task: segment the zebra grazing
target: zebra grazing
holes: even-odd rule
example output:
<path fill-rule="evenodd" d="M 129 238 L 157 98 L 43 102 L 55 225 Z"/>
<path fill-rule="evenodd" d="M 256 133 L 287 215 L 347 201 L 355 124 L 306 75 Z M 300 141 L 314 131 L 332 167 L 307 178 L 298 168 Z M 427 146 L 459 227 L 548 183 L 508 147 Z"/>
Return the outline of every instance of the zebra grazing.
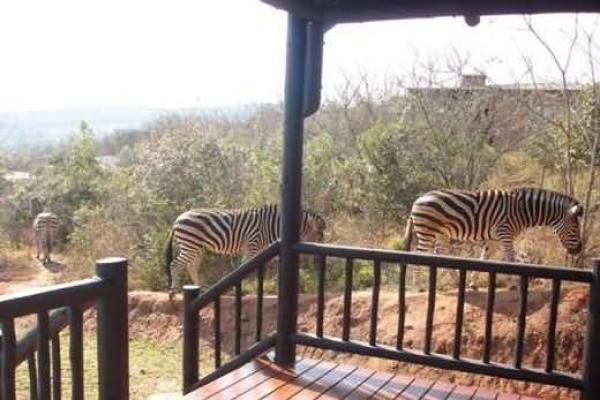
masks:
<path fill-rule="evenodd" d="M 564 194 L 537 188 L 519 188 L 510 191 L 496 190 L 481 191 L 443 190 L 435 190 L 422 195 L 414 202 L 407 226 L 404 241 L 406 250 L 410 250 L 413 230 L 418 240 L 417 251 L 437 251 L 437 240 L 439 236 L 446 236 L 452 239 L 463 241 L 478 241 L 497 240 L 501 242 L 504 260 L 509 262 L 514 261 L 513 239 L 524 229 L 537 226 L 551 226 L 569 255 L 581 252 L 582 245 L 579 220 L 583 213 L 583 208 L 578 201 Z"/>
<path fill-rule="evenodd" d="M 37 254 L 36 258 L 40 261 L 40 253 L 44 254 L 41 260 L 45 265 L 51 262 L 52 245 L 55 237 L 58 226 L 58 217 L 54 214 L 50 212 L 41 212 L 35 218 L 33 224 L 33 228 L 35 235 Z"/>
<path fill-rule="evenodd" d="M 227 255 L 240 253 L 247 257 L 252 257 L 278 239 L 280 235 L 281 220 L 277 205 L 269 204 L 258 208 L 242 209 L 193 209 L 185 212 L 176 219 L 169 235 L 166 251 L 166 270 L 171 298 L 174 292 L 173 269 L 185 266 L 194 284 L 199 284 L 199 277 L 194 266 L 200 254 L 204 250 L 218 254 Z M 326 225 L 325 220 L 319 215 L 312 212 L 302 211 L 300 231 L 303 240 L 322 242 Z M 173 261 L 173 238 L 177 243 L 180 252 Z"/>

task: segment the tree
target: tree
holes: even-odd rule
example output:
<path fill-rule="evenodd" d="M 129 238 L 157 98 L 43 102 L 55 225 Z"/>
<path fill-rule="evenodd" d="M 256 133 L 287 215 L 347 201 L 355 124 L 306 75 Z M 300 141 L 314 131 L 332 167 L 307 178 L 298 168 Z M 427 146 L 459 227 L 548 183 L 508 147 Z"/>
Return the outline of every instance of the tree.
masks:
<path fill-rule="evenodd" d="M 64 240 L 73 229 L 73 214 L 81 207 L 99 204 L 101 196 L 103 172 L 97 160 L 96 143 L 94 134 L 87 123 L 82 120 L 80 130 L 72 136 L 67 155 L 63 158 L 59 158 L 53 163 L 41 169 L 36 183 L 32 188 L 30 195 L 40 198 L 46 206 L 59 216 L 60 223 L 59 228 L 59 234 Z"/>
<path fill-rule="evenodd" d="M 600 205 L 600 193 L 597 189 L 597 172 L 600 149 L 600 95 L 596 79 L 599 62 L 597 55 L 598 47 L 595 37 L 599 24 L 598 18 L 589 26 L 581 26 L 578 16 L 574 18 L 571 32 L 565 35 L 568 50 L 563 56 L 553 47 L 554 43 L 547 39 L 535 27 L 531 18 L 524 17 L 524 22 L 527 29 L 546 52 L 559 79 L 560 95 L 560 106 L 550 115 L 540 113 L 532 109 L 533 116 L 543 120 L 551 127 L 530 143 L 530 152 L 545 165 L 558 171 L 562 177 L 560 189 L 570 195 L 583 200 L 584 210 L 582 236 L 584 245 L 583 250 L 574 262 L 578 265 L 583 265 L 585 260 L 598 245 L 590 240 Z M 574 59 L 578 55 L 588 62 L 590 84 L 574 89 L 568 79 Z M 538 81 L 533 63 L 529 59 L 524 57 L 529 77 L 535 86 Z"/>

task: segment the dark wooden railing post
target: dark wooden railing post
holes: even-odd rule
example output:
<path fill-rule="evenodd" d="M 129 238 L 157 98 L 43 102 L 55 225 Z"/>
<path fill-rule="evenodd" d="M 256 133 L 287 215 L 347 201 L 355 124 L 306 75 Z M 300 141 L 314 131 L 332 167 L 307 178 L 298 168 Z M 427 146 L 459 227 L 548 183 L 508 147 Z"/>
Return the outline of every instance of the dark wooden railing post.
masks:
<path fill-rule="evenodd" d="M 183 367 L 183 392 L 185 395 L 198 380 L 199 376 L 199 355 L 198 351 L 199 337 L 199 319 L 198 312 L 192 310 L 190 306 L 193 300 L 197 298 L 200 292 L 199 287 L 191 285 L 185 285 L 183 288 Z"/>
<path fill-rule="evenodd" d="M 127 274 L 127 259 L 115 257 L 98 260 L 96 266 L 96 273 L 99 278 L 106 282 L 108 289 L 98 301 L 98 356 L 99 400 L 127 400 L 129 396 L 128 333 Z"/>
<path fill-rule="evenodd" d="M 70 307 L 69 308 L 69 348 L 70 346 L 69 354 L 71 371 L 72 391 L 71 400 L 84 399 L 84 364 L 83 341 L 83 313 L 81 305 L 75 305 Z"/>
<path fill-rule="evenodd" d="M 0 364 L 1 369 L 0 382 L 1 382 L 0 399 L 5 400 L 13 400 L 16 398 L 15 393 L 15 379 L 16 357 L 16 342 L 14 320 L 10 318 L 0 320 L 0 324 L 2 335 L 0 336 L 1 342 L 0 347 L 1 351 Z"/>
<path fill-rule="evenodd" d="M 38 313 L 37 325 L 38 331 L 37 343 L 38 359 L 38 371 L 39 375 L 38 380 L 38 395 L 41 400 L 48 400 L 51 398 L 50 383 L 50 364 L 49 341 L 50 337 L 49 332 L 49 317 L 47 311 L 42 311 Z"/>
<path fill-rule="evenodd" d="M 600 399 L 600 258 L 593 259 L 593 281 L 590 287 L 590 293 L 588 309 L 588 314 L 587 329 L 585 345 L 585 355 L 583 373 L 583 388 L 581 398 L 583 400 L 593 400 Z"/>
<path fill-rule="evenodd" d="M 288 28 L 286 66 L 284 132 L 282 183 L 281 190 L 281 212 L 282 228 L 280 258 L 280 267 L 278 273 L 278 308 L 275 361 L 281 364 L 292 365 L 295 361 L 295 346 L 292 336 L 296 333 L 297 315 L 297 309 L 299 254 L 293 247 L 299 240 L 299 227 L 302 173 L 303 135 L 303 96 L 307 42 L 307 21 L 303 18 L 290 14 L 288 18 Z"/>

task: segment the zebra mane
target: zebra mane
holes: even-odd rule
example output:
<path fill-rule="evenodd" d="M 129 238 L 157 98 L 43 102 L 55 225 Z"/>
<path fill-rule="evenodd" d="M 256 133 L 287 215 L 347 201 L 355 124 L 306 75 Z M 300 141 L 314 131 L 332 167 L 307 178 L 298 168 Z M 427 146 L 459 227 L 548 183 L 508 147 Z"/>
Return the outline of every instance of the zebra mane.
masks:
<path fill-rule="evenodd" d="M 578 200 L 566 194 L 560 192 L 542 188 L 536 187 L 518 187 L 520 188 L 515 188 L 510 191 L 511 194 L 521 194 L 529 192 L 534 192 L 550 194 L 561 199 L 561 204 L 568 206 L 578 205 L 580 204 Z"/>

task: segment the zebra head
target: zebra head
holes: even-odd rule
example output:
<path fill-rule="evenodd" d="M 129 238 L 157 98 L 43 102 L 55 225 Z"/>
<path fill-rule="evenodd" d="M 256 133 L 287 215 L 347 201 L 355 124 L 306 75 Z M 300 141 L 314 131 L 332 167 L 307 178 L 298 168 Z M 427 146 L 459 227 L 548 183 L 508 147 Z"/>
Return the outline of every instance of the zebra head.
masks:
<path fill-rule="evenodd" d="M 575 201 L 564 208 L 562 219 L 557 220 L 553 227 L 556 233 L 559 237 L 561 242 L 569 254 L 573 255 L 579 253 L 582 249 L 582 242 L 580 234 L 580 218 L 583 214 L 583 206 Z"/>
<path fill-rule="evenodd" d="M 326 223 L 323 217 L 316 213 L 307 211 L 304 211 L 302 215 L 302 220 L 300 236 L 303 241 L 318 242 L 323 242 L 324 238 L 324 232 L 326 228 Z"/>

